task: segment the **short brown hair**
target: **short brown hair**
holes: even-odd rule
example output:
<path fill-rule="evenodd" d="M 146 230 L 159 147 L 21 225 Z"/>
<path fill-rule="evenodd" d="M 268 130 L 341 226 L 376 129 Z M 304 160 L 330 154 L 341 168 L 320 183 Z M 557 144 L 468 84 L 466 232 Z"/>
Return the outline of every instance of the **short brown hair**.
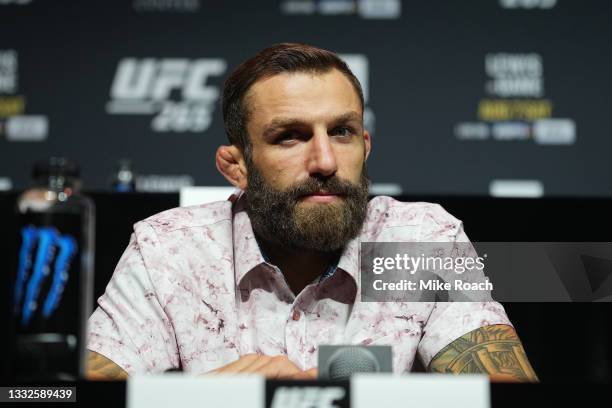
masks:
<path fill-rule="evenodd" d="M 362 88 L 358 80 L 346 64 L 335 53 L 309 45 L 296 43 L 279 43 L 263 50 L 237 67 L 226 80 L 224 85 L 222 106 L 225 129 L 230 143 L 239 147 L 248 159 L 250 155 L 250 142 L 246 126 L 248 119 L 249 111 L 244 98 L 251 86 L 259 80 L 283 73 L 301 72 L 324 73 L 336 69 L 343 73 L 351 82 L 360 99 L 363 110 L 364 100 Z"/>

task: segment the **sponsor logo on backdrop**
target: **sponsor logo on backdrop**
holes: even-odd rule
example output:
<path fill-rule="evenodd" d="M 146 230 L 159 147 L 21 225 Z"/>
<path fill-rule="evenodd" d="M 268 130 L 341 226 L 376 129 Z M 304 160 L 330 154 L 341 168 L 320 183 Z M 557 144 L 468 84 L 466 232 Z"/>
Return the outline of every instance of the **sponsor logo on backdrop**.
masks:
<path fill-rule="evenodd" d="M 27 5 L 31 3 L 32 3 L 33 0 L 0 0 L 0 6 L 5 5 Z"/>
<path fill-rule="evenodd" d="M 133 0 L 133 9 L 137 12 L 173 12 L 188 13 L 197 12 L 200 8 L 200 0 Z"/>
<path fill-rule="evenodd" d="M 285 0 L 280 3 L 281 12 L 286 15 L 311 15 L 334 16 L 357 16 L 366 19 L 398 19 L 401 15 L 401 0 L 298 0 Z"/>
<path fill-rule="evenodd" d="M 43 115 L 26 115 L 26 97 L 19 92 L 19 69 L 18 54 L 16 50 L 8 49 L 10 50 L 0 50 L 0 137 L 3 136 L 9 141 L 26 141 L 30 142 L 35 141 L 43 141 L 47 139 L 49 125 L 47 116 Z"/>
<path fill-rule="evenodd" d="M 156 132 L 202 132 L 210 127 L 214 110 L 220 97 L 220 87 L 213 82 L 219 83 L 222 75 L 226 72 L 227 64 L 224 59 L 216 58 L 199 59 L 169 58 L 160 59 L 150 58 L 140 59 L 130 57 L 120 60 L 110 90 L 111 99 L 106 106 L 107 113 L 113 115 L 151 116 L 151 129 Z"/>
<path fill-rule="evenodd" d="M 505 9 L 549 9 L 553 8 L 557 4 L 557 0 L 499 0 L 500 6 Z"/>
<path fill-rule="evenodd" d="M 490 140 L 502 142 L 513 141 L 534 142 L 541 145 L 573 145 L 576 139 L 576 124 L 571 118 L 553 118 L 553 102 L 545 97 L 543 57 L 536 53 L 490 53 L 485 56 L 484 65 L 486 77 L 484 88 L 485 97 L 480 100 L 476 109 L 477 121 L 462 122 L 455 125 L 455 137 L 463 141 L 483 141 Z"/>
<path fill-rule="evenodd" d="M 11 94 L 17 92 L 18 84 L 18 58 L 16 50 L 0 50 L 0 93 L 6 93 Z"/>
<path fill-rule="evenodd" d="M 364 108 L 364 126 L 371 134 L 375 134 L 375 116 L 373 110 L 368 106 L 369 100 L 369 61 L 366 55 L 360 54 L 339 54 L 339 56 L 349 67 L 360 82 L 364 96 L 365 107 Z"/>
<path fill-rule="evenodd" d="M 190 175 L 160 175 L 150 174 L 148 175 L 137 175 L 135 182 L 135 189 L 139 192 L 178 192 L 184 187 L 194 186 L 194 178 Z"/>

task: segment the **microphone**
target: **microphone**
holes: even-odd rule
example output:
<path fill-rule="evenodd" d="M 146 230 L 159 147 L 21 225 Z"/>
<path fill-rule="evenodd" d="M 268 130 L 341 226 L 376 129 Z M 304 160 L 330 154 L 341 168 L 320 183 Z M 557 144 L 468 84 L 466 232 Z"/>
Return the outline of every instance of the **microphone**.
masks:
<path fill-rule="evenodd" d="M 319 379 L 338 380 L 347 380 L 355 373 L 392 373 L 392 350 L 391 346 L 370 346 L 348 345 L 323 345 L 319 347 L 318 356 Z"/>

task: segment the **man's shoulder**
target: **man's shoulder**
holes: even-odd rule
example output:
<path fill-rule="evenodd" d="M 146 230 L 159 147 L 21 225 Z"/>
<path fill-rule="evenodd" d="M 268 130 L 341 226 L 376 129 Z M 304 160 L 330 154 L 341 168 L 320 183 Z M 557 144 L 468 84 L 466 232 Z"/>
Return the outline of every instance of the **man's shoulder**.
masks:
<path fill-rule="evenodd" d="M 443 241 L 455 239 L 460 233 L 462 229 L 462 222 L 446 211 L 440 204 L 425 202 L 403 202 L 387 196 L 378 196 L 369 201 L 368 212 L 363 232 L 362 239 L 377 241 L 385 240 L 394 242 L 411 241 Z"/>
<path fill-rule="evenodd" d="M 377 221 L 389 226 L 414 225 L 431 222 L 438 224 L 460 224 L 459 220 L 445 210 L 440 204 L 427 202 L 404 202 L 388 196 L 376 196 L 369 201 L 368 208 L 368 219 L 375 222 Z"/>
<path fill-rule="evenodd" d="M 209 226 L 226 221 L 231 221 L 232 217 L 232 202 L 228 201 L 218 201 L 203 204 L 184 207 L 176 207 L 153 215 L 135 224 L 135 229 L 143 225 L 149 226 L 158 234 L 170 233 L 174 231 L 185 229 Z"/>

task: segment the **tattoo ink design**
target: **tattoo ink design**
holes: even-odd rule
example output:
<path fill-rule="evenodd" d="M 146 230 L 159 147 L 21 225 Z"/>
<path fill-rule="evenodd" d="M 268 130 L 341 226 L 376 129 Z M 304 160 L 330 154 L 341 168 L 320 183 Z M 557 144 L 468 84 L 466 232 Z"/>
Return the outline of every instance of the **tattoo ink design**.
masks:
<path fill-rule="evenodd" d="M 492 325 L 479 328 L 457 339 L 440 351 L 431 362 L 430 370 L 434 372 L 449 373 L 488 373 L 493 381 L 535 382 L 539 381 L 527 357 L 524 349 L 512 326 L 502 325 Z"/>

